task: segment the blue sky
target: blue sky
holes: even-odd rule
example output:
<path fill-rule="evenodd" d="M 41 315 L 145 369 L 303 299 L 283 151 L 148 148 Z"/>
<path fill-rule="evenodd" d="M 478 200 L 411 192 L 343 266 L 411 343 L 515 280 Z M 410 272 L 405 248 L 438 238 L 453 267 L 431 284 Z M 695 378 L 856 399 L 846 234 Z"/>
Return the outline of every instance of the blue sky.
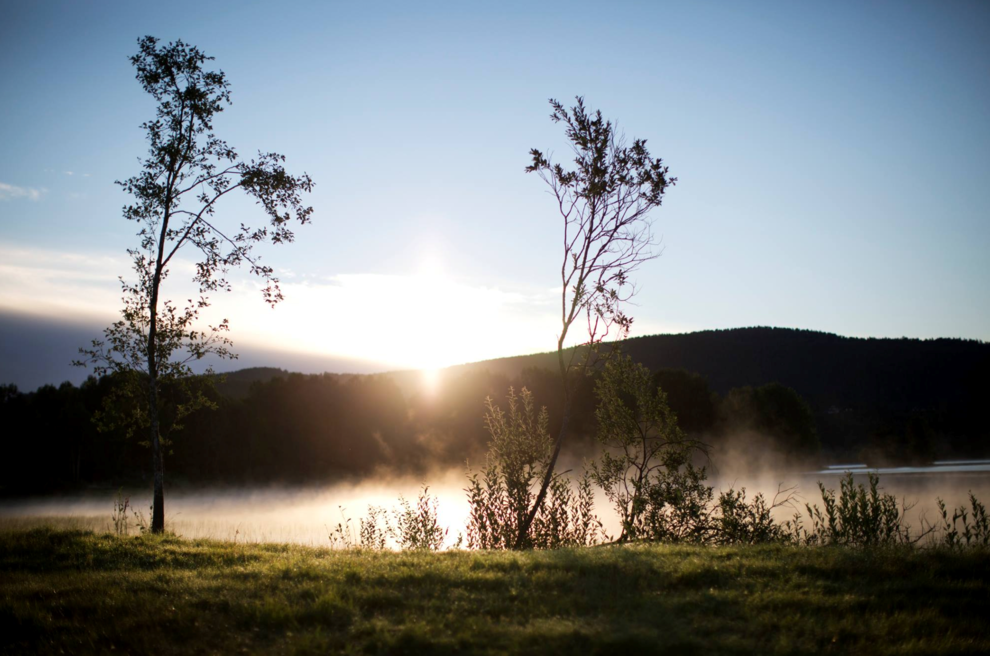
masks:
<path fill-rule="evenodd" d="M 532 146 L 567 155 L 561 129 L 548 121 L 548 97 L 567 101 L 579 94 L 666 160 L 679 181 L 654 217 L 665 251 L 638 272 L 635 334 L 760 325 L 808 328 L 856 336 L 962 337 L 990 340 L 990 213 L 986 196 L 990 171 L 990 6 L 985 3 L 490 3 L 54 3 L 8 3 L 0 27 L 0 312 L 41 323 L 69 323 L 97 331 L 117 312 L 117 276 L 129 273 L 125 250 L 135 242 L 133 226 L 120 218 L 125 196 L 112 182 L 136 174 L 146 145 L 139 124 L 154 114 L 127 61 L 142 34 L 187 41 L 213 56 L 232 84 L 233 105 L 216 124 L 219 133 L 247 156 L 260 149 L 282 152 L 292 170 L 308 172 L 316 182 L 314 224 L 297 231 L 297 243 L 265 254 L 283 273 L 288 301 L 271 312 L 247 282 L 215 303 L 218 314 L 230 317 L 238 346 L 278 366 L 278 351 L 344 358 L 382 366 L 430 366 L 552 348 L 561 224 L 539 179 L 522 173 Z M 2 336 L 4 352 L 74 353 L 65 338 L 40 345 L 6 322 Z M 250 204 L 234 202 L 220 212 L 229 222 L 258 216 Z M 2 372 L 0 378 L 31 386 L 26 374 Z M 175 295 L 187 292 L 175 274 Z"/>

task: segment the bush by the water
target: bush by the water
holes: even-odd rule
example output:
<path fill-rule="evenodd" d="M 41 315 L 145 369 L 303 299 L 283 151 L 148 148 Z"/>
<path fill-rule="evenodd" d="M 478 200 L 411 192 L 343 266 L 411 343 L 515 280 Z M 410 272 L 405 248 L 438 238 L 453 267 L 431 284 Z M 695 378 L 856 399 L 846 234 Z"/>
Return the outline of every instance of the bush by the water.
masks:
<path fill-rule="evenodd" d="M 594 544 L 600 533 L 601 523 L 593 512 L 593 494 L 590 478 L 586 474 L 578 482 L 575 490 L 566 474 L 553 474 L 546 497 L 538 508 L 527 539 L 520 543 L 518 539 L 521 526 L 533 508 L 537 495 L 536 489 L 547 473 L 553 447 L 546 407 L 537 412 L 532 394 L 524 387 L 518 397 L 510 387 L 508 398 L 508 414 L 487 398 L 485 423 L 491 437 L 486 463 L 480 472 L 469 473 L 467 493 L 470 505 L 470 514 L 467 530 L 467 546 L 480 549 L 553 548 Z"/>

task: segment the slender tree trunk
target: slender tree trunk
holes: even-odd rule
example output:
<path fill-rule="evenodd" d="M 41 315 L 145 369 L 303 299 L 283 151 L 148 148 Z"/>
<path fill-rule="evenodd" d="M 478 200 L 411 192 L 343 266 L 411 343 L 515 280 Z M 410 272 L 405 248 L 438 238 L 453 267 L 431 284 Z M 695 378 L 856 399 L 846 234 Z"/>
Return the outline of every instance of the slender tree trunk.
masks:
<path fill-rule="evenodd" d="M 515 545 L 515 549 L 522 549 L 527 545 L 529 532 L 536 515 L 544 502 L 554 471 L 564 438 L 569 426 L 573 396 L 573 391 L 568 384 L 568 367 L 564 364 L 563 345 L 566 334 L 566 327 L 558 341 L 558 360 L 565 399 L 561 426 L 554 444 L 552 455 L 542 481 L 540 489 L 533 505 L 524 521 L 520 526 Z"/>
<path fill-rule="evenodd" d="M 633 497 L 629 507 L 627 518 L 623 525 L 622 531 L 620 535 L 619 542 L 625 542 L 629 537 L 629 530 L 637 519 L 642 510 L 642 495 L 649 461 L 648 450 L 648 440 L 646 434 L 643 432 L 643 460 L 641 465 L 638 469 L 638 475 Z"/>
<path fill-rule="evenodd" d="M 161 263 L 165 232 L 167 225 L 167 218 L 163 225 L 161 241 L 158 252 L 158 263 L 152 283 L 151 297 L 149 307 L 149 326 L 147 350 L 149 393 L 149 406 L 148 411 L 153 464 L 153 497 L 151 529 L 153 533 L 164 533 L 163 455 L 160 434 L 160 425 L 158 397 L 157 328 L 157 310 L 158 294 L 161 277 Z"/>
<path fill-rule="evenodd" d="M 569 395 L 566 401 L 561 427 L 556 438 L 553 452 L 542 482 L 541 487 L 533 505 L 524 521 L 521 525 L 516 540 L 515 549 L 522 549 L 527 545 L 529 532 L 536 515 L 544 502 L 554 473 L 555 467 L 570 420 L 571 396 Z"/>
<path fill-rule="evenodd" d="M 147 350 L 147 356 L 149 380 L 149 421 L 150 425 L 153 465 L 153 500 L 151 529 L 153 533 L 164 533 L 164 512 L 163 455 L 160 434 L 160 423 L 158 401 L 157 322 L 157 307 L 163 267 L 163 260 L 172 204 L 172 191 L 174 161 L 170 162 L 165 203 L 157 251 L 157 260 L 151 287 L 151 296 L 149 306 L 149 326 Z"/>
<path fill-rule="evenodd" d="M 152 294 L 148 339 L 148 348 L 147 357 L 148 361 L 149 405 L 148 412 L 150 428 L 150 440 L 152 448 L 153 484 L 153 496 L 151 532 L 156 533 L 164 533 L 163 455 L 160 434 L 160 425 L 158 401 L 158 384 L 156 354 L 157 324 L 157 282 L 158 278 L 156 274 L 156 284 Z"/>
<path fill-rule="evenodd" d="M 149 410 L 153 466 L 153 502 L 151 532 L 156 533 L 164 533 L 164 513 L 163 456 L 159 430 L 158 404 L 157 393 L 157 379 L 152 375 L 149 379 L 149 399 L 150 403 Z"/>

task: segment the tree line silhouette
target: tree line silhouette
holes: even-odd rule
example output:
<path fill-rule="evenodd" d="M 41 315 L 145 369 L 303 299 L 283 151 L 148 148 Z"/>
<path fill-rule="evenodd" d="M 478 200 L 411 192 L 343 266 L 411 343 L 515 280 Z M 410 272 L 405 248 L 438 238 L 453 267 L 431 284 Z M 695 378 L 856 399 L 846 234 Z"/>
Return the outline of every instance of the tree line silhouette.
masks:
<path fill-rule="evenodd" d="M 718 447 L 734 440 L 754 451 L 773 451 L 796 463 L 813 464 L 816 458 L 866 458 L 870 463 L 927 461 L 938 456 L 986 456 L 987 430 L 982 419 L 987 380 L 978 373 L 985 370 L 990 345 L 964 340 L 860 340 L 813 332 L 776 329 L 745 329 L 629 339 L 622 350 L 650 366 L 685 434 Z M 551 432 L 559 427 L 563 406 L 556 374 L 541 365 L 541 354 L 465 365 L 446 370 L 435 394 L 423 387 L 419 372 L 366 375 L 301 375 L 274 369 L 252 369 L 231 373 L 210 395 L 217 409 L 201 408 L 184 419 L 181 430 L 173 432 L 164 461 L 176 484 L 222 484 L 323 482 L 391 473 L 423 474 L 435 469 L 482 463 L 489 437 L 483 422 L 485 397 L 505 406 L 509 389 L 528 389 L 538 405 L 547 407 Z M 0 387 L 0 413 L 5 455 L 0 466 L 2 494 L 38 493 L 96 485 L 137 483 L 150 477 L 146 446 L 119 427 L 101 428 L 92 420 L 115 390 L 113 375 L 80 384 L 47 385 L 26 394 L 9 385 Z M 579 458 L 593 451 L 596 427 L 593 375 L 576 388 L 572 421 L 576 439 L 565 449 L 565 457 Z M 656 364 L 694 364 L 702 373 Z"/>

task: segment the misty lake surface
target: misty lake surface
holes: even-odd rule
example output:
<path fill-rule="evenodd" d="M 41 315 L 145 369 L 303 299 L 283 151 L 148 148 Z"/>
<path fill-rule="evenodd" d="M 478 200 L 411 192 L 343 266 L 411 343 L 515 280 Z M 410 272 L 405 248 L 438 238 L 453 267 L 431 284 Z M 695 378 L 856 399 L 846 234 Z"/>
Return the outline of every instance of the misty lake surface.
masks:
<path fill-rule="evenodd" d="M 422 488 L 422 481 L 391 480 L 381 482 L 367 481 L 318 487 L 208 488 L 170 492 L 166 486 L 166 528 L 183 537 L 255 542 L 289 542 L 315 546 L 330 546 L 329 534 L 339 525 L 357 542 L 361 518 L 367 516 L 368 505 L 381 506 L 391 511 L 400 507 L 400 495 L 414 505 Z M 111 518 L 117 490 L 96 490 L 76 495 L 5 501 L 0 503 L 0 529 L 47 525 L 105 531 L 114 529 Z M 462 483 L 444 479 L 429 487 L 429 494 L 438 498 L 438 514 L 441 526 L 449 527 L 447 543 L 454 544 L 467 521 L 468 507 Z M 125 490 L 132 509 L 150 520 L 151 490 Z M 140 532 L 136 521 L 131 519 L 129 533 Z"/>
<path fill-rule="evenodd" d="M 805 474 L 805 476 L 843 476 L 847 473 L 851 473 L 855 476 L 873 473 L 881 476 L 882 480 L 886 480 L 892 477 L 915 476 L 925 476 L 944 477 L 948 475 L 990 475 L 990 460 L 947 460 L 945 461 L 936 461 L 927 466 L 883 467 L 877 468 L 862 464 L 831 465 L 822 470 Z"/>
<path fill-rule="evenodd" d="M 366 517 L 369 505 L 383 507 L 390 512 L 398 509 L 400 496 L 415 505 L 424 480 L 385 478 L 317 487 L 206 488 L 195 490 L 166 490 L 166 528 L 183 537 L 249 542 L 288 542 L 314 546 L 330 546 L 330 535 L 340 526 L 357 544 L 361 518 Z M 923 521 L 935 522 L 937 516 L 936 497 L 941 497 L 950 507 L 966 503 L 970 490 L 986 503 L 990 500 L 990 461 L 944 461 L 925 467 L 870 468 L 861 463 L 836 465 L 814 472 L 792 472 L 781 476 L 723 475 L 709 481 L 717 495 L 720 490 L 746 488 L 749 499 L 760 491 L 770 500 L 779 489 L 794 488 L 794 501 L 774 513 L 779 521 L 789 519 L 807 503 L 822 505 L 817 481 L 834 490 L 846 472 L 853 472 L 856 482 L 865 482 L 867 472 L 879 472 L 882 491 L 894 494 L 908 505 L 908 524 L 918 529 Z M 45 525 L 98 531 L 113 531 L 111 515 L 118 491 L 106 488 L 72 495 L 0 501 L 0 531 Z M 437 497 L 439 524 L 448 530 L 444 545 L 453 546 L 465 530 L 469 514 L 463 469 L 429 476 L 429 495 Z M 607 534 L 618 534 L 618 519 L 601 492 L 596 497 L 596 510 Z M 133 510 L 150 519 L 150 490 L 124 490 Z M 138 525 L 132 515 L 128 532 L 139 533 Z"/>

